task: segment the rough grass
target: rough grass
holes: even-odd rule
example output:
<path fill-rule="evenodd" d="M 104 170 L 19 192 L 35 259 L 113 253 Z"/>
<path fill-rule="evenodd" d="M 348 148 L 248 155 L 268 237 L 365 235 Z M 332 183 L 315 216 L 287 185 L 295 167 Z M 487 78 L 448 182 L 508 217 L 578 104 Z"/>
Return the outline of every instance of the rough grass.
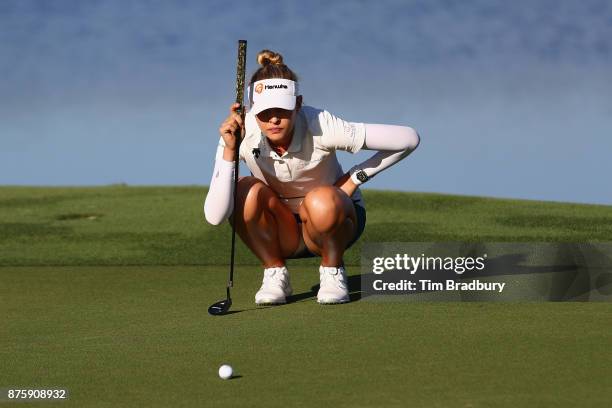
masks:
<path fill-rule="evenodd" d="M 0 265 L 222 265 L 227 264 L 230 232 L 228 224 L 217 227 L 207 225 L 202 213 L 203 201 L 207 191 L 204 187 L 138 187 L 112 186 L 92 188 L 58 188 L 0 187 Z M 346 255 L 345 263 L 358 265 L 360 249 L 364 242 L 414 241 L 514 242 L 523 241 L 560 242 L 612 241 L 612 206 L 587 205 L 430 194 L 370 191 L 364 193 L 368 211 L 366 229 L 362 238 Z M 238 264 L 254 265 L 258 262 L 240 242 L 236 259 Z M 311 265 L 317 261 L 303 259 L 296 264 Z"/>

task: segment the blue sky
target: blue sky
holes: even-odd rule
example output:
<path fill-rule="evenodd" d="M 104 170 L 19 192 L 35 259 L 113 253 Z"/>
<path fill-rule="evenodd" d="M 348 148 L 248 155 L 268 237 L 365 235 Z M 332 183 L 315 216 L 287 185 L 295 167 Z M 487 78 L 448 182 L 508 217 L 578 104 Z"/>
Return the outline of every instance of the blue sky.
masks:
<path fill-rule="evenodd" d="M 249 40 L 248 72 L 255 70 L 255 54 L 263 48 L 278 50 L 300 77 L 305 103 L 324 108 L 348 120 L 375 123 L 406 124 L 418 129 L 423 143 L 413 155 L 367 184 L 371 188 L 612 204 L 612 192 L 605 174 L 612 174 L 612 4 L 605 1 L 303 1 L 43 1 L 0 1 L 0 184 L 49 185 L 154 184 L 209 184 L 218 129 L 233 98 L 236 40 Z M 368 156 L 360 152 L 357 157 L 340 154 L 346 168 Z"/>

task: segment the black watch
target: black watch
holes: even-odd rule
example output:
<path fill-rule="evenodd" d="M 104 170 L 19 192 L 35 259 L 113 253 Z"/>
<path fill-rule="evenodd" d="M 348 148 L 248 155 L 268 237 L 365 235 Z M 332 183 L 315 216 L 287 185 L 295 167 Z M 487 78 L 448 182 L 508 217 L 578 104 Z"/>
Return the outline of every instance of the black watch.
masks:
<path fill-rule="evenodd" d="M 369 176 L 367 174 L 364 170 L 360 170 L 356 173 L 356 177 L 360 182 L 364 183 L 368 181 L 369 180 Z"/>

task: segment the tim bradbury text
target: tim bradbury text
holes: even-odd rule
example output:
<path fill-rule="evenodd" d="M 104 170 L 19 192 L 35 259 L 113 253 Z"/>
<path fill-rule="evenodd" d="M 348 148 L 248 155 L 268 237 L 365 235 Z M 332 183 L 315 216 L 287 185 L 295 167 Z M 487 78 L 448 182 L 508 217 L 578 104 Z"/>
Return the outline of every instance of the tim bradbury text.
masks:
<path fill-rule="evenodd" d="M 422 279 L 417 281 L 407 280 L 402 280 L 395 282 L 385 282 L 382 280 L 375 280 L 373 283 L 373 289 L 376 291 L 448 291 L 496 291 L 501 293 L 507 283 L 493 282 L 483 282 L 477 279 L 467 282 L 459 282 L 452 280 L 447 280 L 444 282 L 434 282 L 430 280 Z"/>

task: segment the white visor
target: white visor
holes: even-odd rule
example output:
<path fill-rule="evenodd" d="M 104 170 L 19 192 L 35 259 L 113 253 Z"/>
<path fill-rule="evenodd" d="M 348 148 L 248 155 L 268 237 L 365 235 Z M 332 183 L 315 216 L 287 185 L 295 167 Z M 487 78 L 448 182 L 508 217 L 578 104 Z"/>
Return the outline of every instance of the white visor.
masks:
<path fill-rule="evenodd" d="M 279 108 L 287 110 L 294 110 L 296 103 L 296 98 L 298 94 L 298 86 L 296 82 L 286 79 L 273 78 L 257 81 L 249 86 L 248 90 L 250 106 L 250 112 L 256 115 L 267 109 L 274 108 Z"/>

